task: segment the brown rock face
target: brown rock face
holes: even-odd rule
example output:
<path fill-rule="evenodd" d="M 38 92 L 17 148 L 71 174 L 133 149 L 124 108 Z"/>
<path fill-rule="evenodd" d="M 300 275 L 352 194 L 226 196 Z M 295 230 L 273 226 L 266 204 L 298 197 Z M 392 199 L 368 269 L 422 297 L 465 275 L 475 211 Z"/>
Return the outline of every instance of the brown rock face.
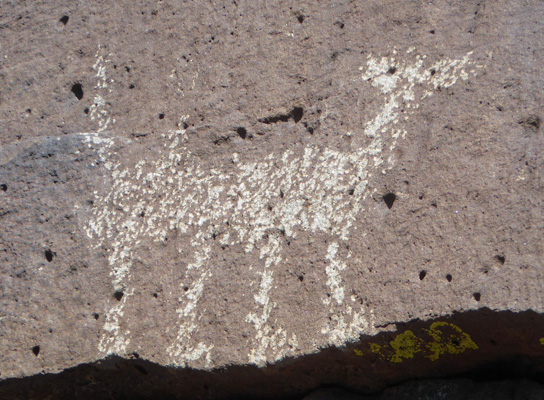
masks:
<path fill-rule="evenodd" d="M 194 398 L 299 396 L 323 384 L 336 384 L 367 393 L 406 379 L 461 373 L 499 361 L 529 376 L 542 370 L 544 353 L 543 284 L 543 116 L 544 5 L 541 1 L 325 2 L 244 1 L 56 2 L 3 2 L 0 11 L 0 117 L 3 124 L 0 139 L 0 391 L 16 397 L 171 396 Z"/>

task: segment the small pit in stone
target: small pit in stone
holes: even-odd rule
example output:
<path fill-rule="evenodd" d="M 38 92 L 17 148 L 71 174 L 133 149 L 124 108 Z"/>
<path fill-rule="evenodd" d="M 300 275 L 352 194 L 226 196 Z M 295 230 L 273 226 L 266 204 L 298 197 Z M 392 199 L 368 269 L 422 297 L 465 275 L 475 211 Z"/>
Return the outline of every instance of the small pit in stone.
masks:
<path fill-rule="evenodd" d="M 473 292 L 473 298 L 478 302 L 479 302 L 481 298 L 481 294 L 479 292 L 475 292 L 474 294 Z"/>
<path fill-rule="evenodd" d="M 6 192 L 8 187 L 7 186 L 6 184 L 0 184 L 0 190 L 4 192 Z"/>
<path fill-rule="evenodd" d="M 505 256 L 503 255 L 496 255 L 494 258 L 496 261 L 502 265 L 506 264 L 505 263 Z"/>
<path fill-rule="evenodd" d="M 238 127 L 236 130 L 237 133 L 242 139 L 246 139 L 247 135 L 247 130 L 243 127 Z"/>
<path fill-rule="evenodd" d="M 160 113 L 159 116 L 159 118 L 160 120 L 164 119 L 165 115 L 164 113 Z"/>
<path fill-rule="evenodd" d="M 450 282 L 452 281 L 452 276 L 451 274 L 447 274 L 446 277 L 447 281 Z"/>
<path fill-rule="evenodd" d="M 393 193 L 386 193 L 382 198 L 389 210 L 390 209 L 392 208 L 394 203 L 396 200 L 397 196 Z"/>
<path fill-rule="evenodd" d="M 540 117 L 539 117 L 535 115 L 532 115 L 528 117 L 520 120 L 519 124 L 527 127 L 533 131 L 535 132 L 539 130 L 540 129 L 541 121 Z"/>
<path fill-rule="evenodd" d="M 92 315 L 95 320 L 98 320 L 99 318 L 99 314 L 97 313 L 93 313 Z"/>
<path fill-rule="evenodd" d="M 54 258 L 55 254 L 51 249 L 47 249 L 44 251 L 44 255 L 46 259 L 48 262 L 52 262 L 53 258 Z"/>
<path fill-rule="evenodd" d="M 78 100 L 80 100 L 82 99 L 84 94 L 82 84 L 80 83 L 74 83 L 71 88 L 71 92 L 75 95 Z"/>
<path fill-rule="evenodd" d="M 64 25 L 66 25 L 67 24 L 69 20 L 69 16 L 65 15 L 63 16 L 59 19 L 59 23 L 60 22 Z"/>
<path fill-rule="evenodd" d="M 114 295 L 114 297 L 117 301 L 121 301 L 122 297 L 123 299 L 124 293 L 121 291 L 115 291 L 113 297 Z"/>
<path fill-rule="evenodd" d="M 38 344 L 36 347 L 35 345 L 32 349 L 33 354 L 37 357 L 39 355 L 40 351 L 40 347 Z"/>
<path fill-rule="evenodd" d="M 422 280 L 426 277 L 427 274 L 425 270 L 421 270 L 419 274 L 419 279 Z"/>
<path fill-rule="evenodd" d="M 296 107 L 292 110 L 291 114 L 293 117 L 295 123 L 298 123 L 302 118 L 304 113 L 302 107 Z"/>
<path fill-rule="evenodd" d="M 395 74 L 396 70 L 397 70 L 396 67 L 393 66 L 389 68 L 388 73 L 388 74 L 392 75 Z"/>

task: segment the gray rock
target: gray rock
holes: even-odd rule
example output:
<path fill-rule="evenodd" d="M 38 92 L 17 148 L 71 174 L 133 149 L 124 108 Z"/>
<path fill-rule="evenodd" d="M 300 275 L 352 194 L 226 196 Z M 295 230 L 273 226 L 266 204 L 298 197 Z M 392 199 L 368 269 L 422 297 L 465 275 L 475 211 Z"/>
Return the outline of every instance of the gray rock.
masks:
<path fill-rule="evenodd" d="M 543 49 L 542 2 L 391 1 L 274 3 L 259 1 L 221 3 L 102 1 L 69 4 L 56 0 L 43 3 L 3 3 L 0 37 L 4 46 L 0 65 L 2 134 L 0 138 L 0 379 L 23 378 L 75 369 L 83 381 L 88 368 L 96 368 L 105 388 L 109 365 L 135 390 L 140 384 L 137 366 L 157 371 L 157 383 L 198 370 L 199 383 L 187 397 L 213 397 L 218 395 L 298 396 L 327 383 L 369 393 L 408 379 L 438 377 L 499 364 L 532 375 L 542 372 L 544 351 L 542 248 L 542 159 Z M 35 393 L 45 393 L 49 376 L 38 385 Z"/>

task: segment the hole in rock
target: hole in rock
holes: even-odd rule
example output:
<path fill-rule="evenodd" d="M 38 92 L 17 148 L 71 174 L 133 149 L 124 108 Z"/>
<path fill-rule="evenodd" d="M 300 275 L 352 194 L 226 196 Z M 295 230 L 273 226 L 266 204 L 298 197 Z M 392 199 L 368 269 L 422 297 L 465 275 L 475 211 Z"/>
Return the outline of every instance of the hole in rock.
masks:
<path fill-rule="evenodd" d="M 481 294 L 478 292 L 477 292 L 473 294 L 474 299 L 479 302 L 481 298 Z"/>
<path fill-rule="evenodd" d="M 135 87 L 135 85 L 134 84 L 130 84 L 129 87 L 129 89 L 134 89 Z"/>
<path fill-rule="evenodd" d="M 92 315 L 95 320 L 98 320 L 99 318 L 99 314 L 95 313 L 92 314 Z"/>
<path fill-rule="evenodd" d="M 434 68 L 430 70 L 431 77 L 432 75 L 433 77 L 436 73 L 436 70 Z"/>
<path fill-rule="evenodd" d="M 44 255 L 46 259 L 48 262 L 52 262 L 53 258 L 54 258 L 55 254 L 51 249 L 46 249 L 44 253 Z"/>
<path fill-rule="evenodd" d="M 5 184 L 0 184 L 0 190 L 1 190 L 5 192 L 7 191 L 7 185 Z"/>
<path fill-rule="evenodd" d="M 422 280 L 426 277 L 426 273 L 427 274 L 425 270 L 421 270 L 423 271 L 420 271 L 419 275 L 419 279 Z"/>
<path fill-rule="evenodd" d="M 123 299 L 124 293 L 121 291 L 116 291 L 114 294 L 114 296 L 117 301 L 121 301 L 122 297 Z"/>
<path fill-rule="evenodd" d="M 297 123 L 302 119 L 303 115 L 303 108 L 301 107 L 296 107 L 292 110 L 291 114 L 293 117 L 295 123 Z"/>
<path fill-rule="evenodd" d="M 33 354 L 36 356 L 38 356 L 40 352 L 40 346 L 34 346 L 32 349 Z"/>
<path fill-rule="evenodd" d="M 503 255 L 497 255 L 494 257 L 496 261 L 497 261 L 502 265 L 504 265 L 505 261 L 505 256 Z"/>
<path fill-rule="evenodd" d="M 452 276 L 451 274 L 447 274 L 446 277 L 447 281 L 450 282 L 452 281 Z"/>
<path fill-rule="evenodd" d="M 184 286 L 183 289 L 186 293 L 189 289 L 189 287 L 188 286 Z"/>
<path fill-rule="evenodd" d="M 85 114 L 88 114 L 90 110 L 88 109 L 90 108 L 85 108 L 84 111 Z"/>
<path fill-rule="evenodd" d="M 383 199 L 388 208 L 391 209 L 397 197 L 394 193 L 389 193 L 385 195 L 384 194 Z"/>
<path fill-rule="evenodd" d="M 304 21 L 305 17 L 301 15 L 300 14 L 297 18 L 298 22 L 302 24 Z"/>
<path fill-rule="evenodd" d="M 304 281 L 304 278 L 301 274 L 298 278 L 299 281 L 302 282 Z"/>
<path fill-rule="evenodd" d="M 83 88 L 81 83 L 75 83 L 74 85 L 73 83 L 71 90 L 78 100 L 81 100 L 83 97 Z"/>
<path fill-rule="evenodd" d="M 157 293 L 153 293 L 153 297 L 156 298 L 158 298 L 158 294 Z"/>
<path fill-rule="evenodd" d="M 159 116 L 159 118 L 160 120 L 164 119 L 165 115 L 164 113 L 160 113 Z"/>
<path fill-rule="evenodd" d="M 243 127 L 238 127 L 236 130 L 237 133 L 242 139 L 246 139 L 247 135 L 247 130 Z"/>
<path fill-rule="evenodd" d="M 59 20 L 62 24 L 66 25 L 69 20 L 69 16 L 65 15 L 66 16 L 62 16 Z"/>
<path fill-rule="evenodd" d="M 538 131 L 540 127 L 541 123 L 541 119 L 537 116 L 533 115 L 519 121 L 519 124 L 523 125 L 529 128 L 534 131 Z"/>
<path fill-rule="evenodd" d="M 396 67 L 393 66 L 389 68 L 388 73 L 388 74 L 392 75 L 395 74 L 396 70 L 397 70 Z"/>
<path fill-rule="evenodd" d="M 429 33 L 434 34 L 435 34 L 435 30 L 430 30 Z"/>

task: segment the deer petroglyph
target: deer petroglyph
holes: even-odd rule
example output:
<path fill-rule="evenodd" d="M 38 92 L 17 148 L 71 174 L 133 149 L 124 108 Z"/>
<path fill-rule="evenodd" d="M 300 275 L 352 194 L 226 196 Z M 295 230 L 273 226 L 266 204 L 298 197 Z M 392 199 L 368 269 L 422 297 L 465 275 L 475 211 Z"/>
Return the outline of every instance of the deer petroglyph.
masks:
<path fill-rule="evenodd" d="M 432 62 L 412 50 L 394 57 L 367 57 L 354 84 L 364 89 L 372 87 L 380 96 L 382 107 L 358 132 L 350 132 L 354 145 L 350 151 L 344 152 L 318 145 L 272 153 L 255 162 L 240 162 L 234 156 L 231 170 L 205 169 L 191 152 L 186 130 L 178 130 L 164 135 L 164 147 L 159 158 L 142 159 L 130 164 L 122 160 L 112 161 L 111 149 L 116 139 L 104 135 L 88 134 L 85 139 L 90 147 L 96 148 L 111 173 L 112 185 L 107 194 L 96 198 L 93 214 L 86 224 L 87 235 L 98 245 L 108 243 L 111 250 L 108 256 L 113 287 L 126 293 L 122 300 L 113 304 L 107 313 L 99 348 L 105 354 L 124 354 L 131 341 L 130 330 L 122 324 L 133 289 L 130 283 L 132 257 L 143 238 L 161 242 L 173 228 L 181 235 L 190 238 L 192 256 L 187 261 L 186 274 L 177 296 L 177 313 L 179 320 L 175 342 L 166 345 L 164 350 L 175 365 L 186 366 L 198 360 L 206 366 L 214 367 L 214 342 L 195 342 L 194 335 L 199 330 L 200 302 L 214 276 L 209 264 L 210 256 L 214 250 L 209 239 L 217 236 L 221 245 L 243 245 L 245 253 L 258 255 L 260 281 L 253 287 L 254 307 L 248 310 L 244 323 L 252 325 L 255 333 L 246 361 L 259 365 L 282 358 L 298 347 L 299 333 L 269 322 L 271 313 L 277 306 L 274 296 L 275 270 L 284 263 L 282 235 L 295 237 L 303 231 L 327 233 L 332 238 L 325 258 L 329 264 L 326 269 L 331 297 L 323 297 L 323 303 L 333 316 L 322 330 L 326 343 L 338 344 L 357 339 L 361 333 L 375 333 L 372 311 L 346 298 L 342 285 L 342 272 L 350 260 L 350 254 L 340 259 L 337 241 L 349 239 L 369 193 L 368 182 L 372 174 L 381 173 L 393 167 L 392 150 L 408 133 L 403 123 L 420 106 L 419 102 L 440 87 L 445 88 L 476 74 L 477 66 L 470 60 L 471 52 L 458 59 L 445 59 Z M 267 206 L 281 195 L 273 208 Z M 409 111 L 400 114 L 401 105 Z"/>

